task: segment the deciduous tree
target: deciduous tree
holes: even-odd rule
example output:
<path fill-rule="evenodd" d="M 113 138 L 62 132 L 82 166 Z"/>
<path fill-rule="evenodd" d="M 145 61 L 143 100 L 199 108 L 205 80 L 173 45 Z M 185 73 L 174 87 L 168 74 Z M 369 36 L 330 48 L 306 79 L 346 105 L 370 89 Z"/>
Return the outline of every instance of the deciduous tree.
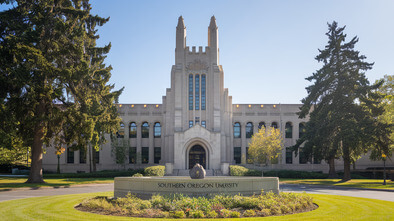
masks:
<path fill-rule="evenodd" d="M 264 164 L 268 164 L 272 160 L 278 157 L 283 147 L 283 138 L 280 130 L 273 127 L 268 128 L 262 127 L 259 131 L 252 136 L 248 151 L 249 154 L 255 163 Z"/>

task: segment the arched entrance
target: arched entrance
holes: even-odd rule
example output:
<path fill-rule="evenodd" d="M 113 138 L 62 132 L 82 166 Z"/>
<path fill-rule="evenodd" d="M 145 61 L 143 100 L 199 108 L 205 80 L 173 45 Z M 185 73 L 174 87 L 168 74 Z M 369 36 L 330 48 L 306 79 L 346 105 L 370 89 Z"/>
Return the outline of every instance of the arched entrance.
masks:
<path fill-rule="evenodd" d="M 189 154 L 189 169 L 193 168 L 193 166 L 197 163 L 198 163 L 204 167 L 204 169 L 207 169 L 206 164 L 206 152 L 204 148 L 200 145 L 195 145 L 190 149 Z"/>

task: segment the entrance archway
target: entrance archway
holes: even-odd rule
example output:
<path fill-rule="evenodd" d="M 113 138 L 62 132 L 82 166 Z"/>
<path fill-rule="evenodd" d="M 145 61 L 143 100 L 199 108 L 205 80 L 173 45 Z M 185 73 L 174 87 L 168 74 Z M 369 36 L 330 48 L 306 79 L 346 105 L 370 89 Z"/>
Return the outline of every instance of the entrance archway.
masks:
<path fill-rule="evenodd" d="M 198 163 L 204 167 L 204 169 L 207 169 L 206 164 L 206 152 L 204 148 L 200 145 L 195 145 L 190 149 L 189 154 L 189 169 L 193 168 L 193 166 L 197 163 Z"/>

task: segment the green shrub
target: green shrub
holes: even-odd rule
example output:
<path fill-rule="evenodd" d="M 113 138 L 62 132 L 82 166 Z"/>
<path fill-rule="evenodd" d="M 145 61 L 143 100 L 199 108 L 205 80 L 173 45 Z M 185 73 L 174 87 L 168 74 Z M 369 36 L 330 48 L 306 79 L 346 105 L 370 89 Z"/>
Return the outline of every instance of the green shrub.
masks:
<path fill-rule="evenodd" d="M 191 212 L 190 213 L 190 217 L 195 218 L 204 218 L 204 212 L 200 210 L 196 210 Z"/>
<path fill-rule="evenodd" d="M 215 218 L 219 215 L 213 210 L 208 212 L 207 211 L 206 217 L 209 218 Z"/>
<path fill-rule="evenodd" d="M 137 173 L 132 176 L 133 177 L 142 177 L 144 176 L 140 173 Z"/>
<path fill-rule="evenodd" d="M 179 211 L 175 211 L 172 215 L 173 218 L 184 218 L 185 216 L 185 215 L 184 211 L 180 210 Z"/>
<path fill-rule="evenodd" d="M 230 217 L 233 218 L 239 218 L 240 216 L 240 212 L 234 211 L 233 210 L 230 214 Z"/>
<path fill-rule="evenodd" d="M 253 210 L 245 210 L 243 214 L 244 217 L 252 217 L 256 216 L 256 212 Z"/>
<path fill-rule="evenodd" d="M 221 210 L 219 215 L 221 216 L 219 217 L 226 218 L 230 217 L 231 211 L 226 209 L 223 209 Z"/>
<path fill-rule="evenodd" d="M 145 168 L 143 174 L 146 176 L 164 176 L 165 174 L 165 166 L 153 166 Z"/>
<path fill-rule="evenodd" d="M 230 175 L 233 176 L 262 176 L 262 172 L 257 170 L 249 169 L 245 167 L 237 165 L 230 165 Z"/>

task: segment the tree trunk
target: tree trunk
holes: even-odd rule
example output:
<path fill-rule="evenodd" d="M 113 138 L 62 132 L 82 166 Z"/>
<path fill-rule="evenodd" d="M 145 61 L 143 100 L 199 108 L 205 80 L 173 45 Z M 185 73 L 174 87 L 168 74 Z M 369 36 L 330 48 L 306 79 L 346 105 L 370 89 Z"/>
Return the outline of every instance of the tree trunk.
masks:
<path fill-rule="evenodd" d="M 43 147 L 44 127 L 43 122 L 38 122 L 34 129 L 34 136 L 33 143 L 31 149 L 32 153 L 31 158 L 31 167 L 28 180 L 27 179 L 26 183 L 45 183 L 43 179 L 42 168 L 42 161 Z M 41 100 L 37 108 L 37 117 L 42 117 L 44 113 L 45 109 L 45 104 L 43 100 Z"/>
<path fill-rule="evenodd" d="M 344 146 L 346 147 L 343 147 L 343 152 L 344 168 L 344 174 L 342 180 L 342 181 L 346 181 L 351 180 L 350 170 L 351 166 L 350 152 L 348 146 Z"/>
<path fill-rule="evenodd" d="M 92 166 L 94 159 L 92 159 L 92 150 L 93 149 L 89 148 L 89 144 L 86 149 L 87 149 L 88 152 L 89 150 L 89 171 L 91 174 L 92 170 Z"/>
<path fill-rule="evenodd" d="M 337 178 L 337 175 L 335 169 L 335 160 L 333 157 L 328 160 L 329 168 L 329 174 L 328 178 Z"/>
<path fill-rule="evenodd" d="M 92 145 L 91 149 L 92 147 L 92 152 L 94 153 L 92 159 L 92 171 L 95 172 L 96 172 L 96 161 L 95 157 L 96 155 L 96 151 Z"/>

